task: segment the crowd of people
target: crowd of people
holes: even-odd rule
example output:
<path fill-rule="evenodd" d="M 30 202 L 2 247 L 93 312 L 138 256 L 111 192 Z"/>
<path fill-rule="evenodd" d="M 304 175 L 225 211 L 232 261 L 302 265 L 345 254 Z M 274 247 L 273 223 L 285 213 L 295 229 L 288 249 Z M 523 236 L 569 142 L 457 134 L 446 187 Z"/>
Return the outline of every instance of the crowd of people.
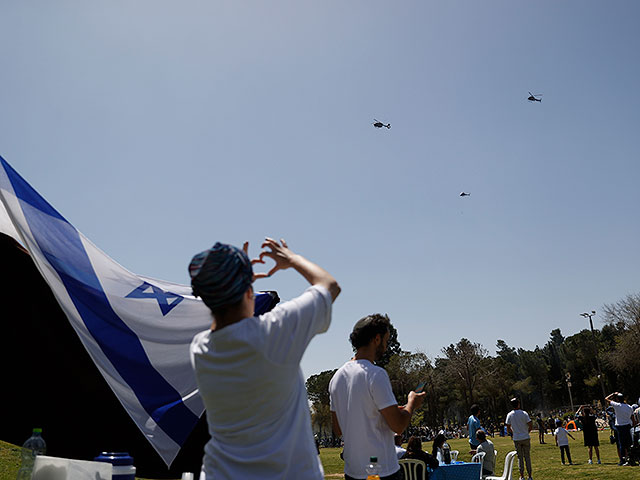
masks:
<path fill-rule="evenodd" d="M 324 473 L 319 457 L 319 446 L 342 439 L 345 480 L 366 479 L 368 463 L 377 463 L 380 480 L 402 480 L 403 474 L 398 461 L 403 458 L 422 460 L 430 470 L 450 461 L 447 439 L 467 436 L 471 453 L 483 453 L 483 475 L 494 474 L 495 460 L 492 438 L 497 427 L 499 435 L 511 435 L 517 454 L 520 479 L 532 480 L 533 472 L 530 455 L 533 422 L 516 397 L 510 400 L 512 409 L 499 427 L 493 421 L 483 425 L 481 407 L 473 404 L 466 424 L 435 428 L 410 426 L 414 413 L 424 402 L 425 392 L 410 391 L 404 405 L 398 405 L 387 372 L 376 364 L 386 352 L 391 330 L 390 319 L 386 315 L 370 314 L 357 321 L 349 337 L 356 354 L 336 371 L 329 384 L 330 408 L 334 437 L 313 438 L 306 390 L 299 362 L 313 337 L 329 329 L 333 303 L 341 290 L 335 278 L 324 269 L 290 250 L 286 242 L 266 238 L 258 258 L 249 260 L 247 243 L 241 248 L 219 243 L 194 256 L 189 266 L 194 295 L 202 298 L 212 313 L 211 328 L 194 336 L 191 348 L 191 357 L 200 393 L 206 407 L 208 427 L 211 438 L 206 445 L 200 479 L 324 479 Z M 254 281 L 288 268 L 296 270 L 311 286 L 297 297 L 281 304 L 264 314 L 255 316 Z M 622 394 L 615 392 L 607 397 L 609 418 L 622 465 L 633 463 L 634 448 L 639 444 L 633 427 L 640 422 L 640 411 L 627 404 Z M 591 463 L 593 449 L 600 464 L 596 415 L 584 406 L 575 414 L 582 428 Z M 562 462 L 572 463 L 568 438 L 573 438 L 560 418 L 553 424 L 555 441 L 560 450 Z M 254 273 L 253 264 L 264 263 L 265 256 L 276 263 L 268 273 Z M 543 444 L 545 430 L 552 426 L 539 415 L 536 419 L 540 431 L 539 440 Z M 432 442 L 430 453 L 423 450 L 423 441 Z M 406 448 L 402 447 L 405 434 L 409 435 Z"/>

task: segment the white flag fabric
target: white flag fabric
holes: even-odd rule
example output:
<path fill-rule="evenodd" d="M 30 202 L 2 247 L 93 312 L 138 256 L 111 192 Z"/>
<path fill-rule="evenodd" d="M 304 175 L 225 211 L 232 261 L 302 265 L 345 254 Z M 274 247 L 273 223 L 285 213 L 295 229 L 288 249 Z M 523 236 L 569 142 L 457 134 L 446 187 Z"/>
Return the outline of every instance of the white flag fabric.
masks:
<path fill-rule="evenodd" d="M 204 410 L 190 363 L 189 346 L 194 335 L 210 327 L 211 321 L 210 311 L 201 300 L 193 297 L 190 287 L 133 274 L 108 257 L 70 224 L 27 183 L 4 159 L 0 156 L 0 231 L 17 239 L 27 249 L 96 366 L 130 416 L 167 465 L 171 464 Z M 271 302 L 271 297 L 266 294 L 260 298 L 256 297 L 256 311 L 262 302 Z"/>

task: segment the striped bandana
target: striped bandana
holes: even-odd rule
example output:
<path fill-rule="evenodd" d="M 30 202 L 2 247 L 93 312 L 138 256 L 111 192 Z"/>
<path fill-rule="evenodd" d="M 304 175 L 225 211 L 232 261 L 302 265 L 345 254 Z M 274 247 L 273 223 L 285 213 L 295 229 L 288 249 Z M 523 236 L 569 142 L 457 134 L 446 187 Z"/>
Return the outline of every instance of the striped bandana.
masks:
<path fill-rule="evenodd" d="M 240 300 L 242 296 L 251 285 L 253 278 L 253 272 L 251 262 L 244 251 L 234 246 L 217 242 L 213 247 L 194 256 L 188 267 L 194 296 L 201 297 L 205 304 L 212 310 L 228 304 L 232 304 Z"/>

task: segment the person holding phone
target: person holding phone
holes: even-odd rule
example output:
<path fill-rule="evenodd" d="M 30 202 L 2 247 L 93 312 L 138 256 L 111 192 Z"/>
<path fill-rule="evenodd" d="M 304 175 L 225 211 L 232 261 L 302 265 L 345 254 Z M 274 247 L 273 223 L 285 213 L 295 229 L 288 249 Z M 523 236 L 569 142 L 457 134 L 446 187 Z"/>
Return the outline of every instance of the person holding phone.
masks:
<path fill-rule="evenodd" d="M 193 257 L 189 269 L 194 295 L 201 297 L 212 313 L 212 328 L 196 335 L 191 345 L 191 358 L 200 394 L 206 408 L 208 427 L 211 438 L 206 445 L 200 480 L 215 479 L 237 480 L 264 479 L 305 479 L 322 480 L 324 476 L 312 434 L 309 407 L 300 361 L 308 345 L 315 335 L 326 331 L 330 326 L 332 304 L 340 292 L 340 287 L 332 275 L 312 262 L 290 250 L 284 240 L 276 241 L 267 237 L 259 257 L 251 262 L 247 256 L 248 244 L 241 248 L 219 243 Z M 295 269 L 311 286 L 295 299 L 281 304 L 263 315 L 254 316 L 254 279 L 267 277 L 287 268 Z M 276 263 L 268 273 L 253 274 L 252 263 L 264 263 L 265 256 Z"/>
<path fill-rule="evenodd" d="M 381 480 L 398 480 L 402 478 L 402 471 L 399 465 L 394 444 L 394 433 L 402 434 L 409 424 L 414 411 L 423 404 L 425 393 L 409 392 L 407 405 L 399 406 L 393 393 L 387 372 L 374 364 L 385 354 L 390 334 L 390 321 L 387 315 L 373 314 L 363 318 L 356 323 L 350 336 L 352 346 L 356 352 L 353 358 L 336 371 L 329 384 L 330 402 L 333 430 L 336 435 L 343 436 L 344 444 L 345 480 L 363 479 L 367 477 L 366 466 L 372 456 L 377 456 Z"/>

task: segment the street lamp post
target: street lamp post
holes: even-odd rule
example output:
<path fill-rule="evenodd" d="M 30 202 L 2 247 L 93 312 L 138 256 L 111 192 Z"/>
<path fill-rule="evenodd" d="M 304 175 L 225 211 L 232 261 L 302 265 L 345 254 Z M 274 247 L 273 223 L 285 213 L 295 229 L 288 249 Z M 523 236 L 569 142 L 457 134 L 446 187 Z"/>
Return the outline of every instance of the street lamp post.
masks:
<path fill-rule="evenodd" d="M 571 388 L 572 385 L 571 380 L 571 376 L 570 372 L 566 372 L 566 380 L 568 388 L 570 400 L 571 407 L 571 411 L 574 412 L 575 410 L 572 397 Z"/>
<path fill-rule="evenodd" d="M 601 386 L 603 399 L 606 398 L 606 394 L 599 360 L 598 348 L 597 344 L 594 330 L 593 325 L 592 318 L 596 313 L 596 311 L 592 310 L 591 313 L 581 313 L 580 315 L 585 318 L 589 318 L 590 328 L 592 335 L 594 345 L 596 362 L 599 382 Z"/>

